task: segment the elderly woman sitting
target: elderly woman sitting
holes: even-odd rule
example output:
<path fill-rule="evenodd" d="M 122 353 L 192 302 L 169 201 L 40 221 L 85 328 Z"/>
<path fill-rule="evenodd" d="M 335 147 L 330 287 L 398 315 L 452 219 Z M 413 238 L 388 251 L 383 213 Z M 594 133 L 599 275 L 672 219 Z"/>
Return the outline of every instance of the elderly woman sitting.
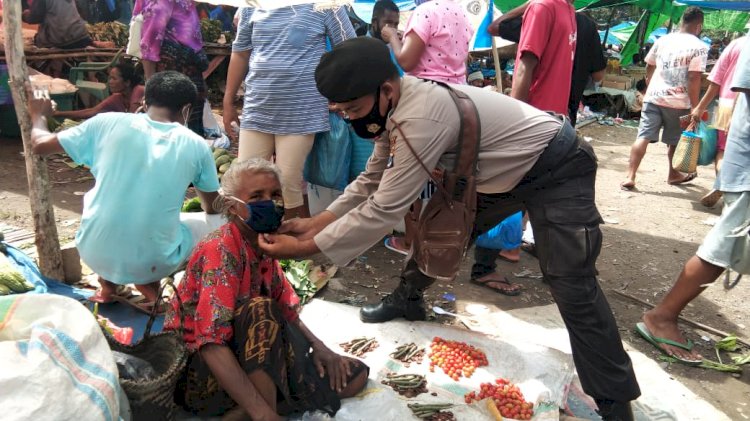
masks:
<path fill-rule="evenodd" d="M 186 376 L 178 385 L 177 397 L 186 409 L 199 415 L 242 414 L 256 420 L 281 420 L 278 414 L 290 411 L 323 410 L 333 415 L 340 408 L 340 399 L 353 396 L 363 388 L 367 381 L 368 367 L 359 361 L 336 354 L 324 345 L 304 324 L 298 317 L 299 299 L 284 275 L 278 261 L 262 254 L 258 247 L 258 236 L 277 230 L 281 223 L 284 211 L 280 178 L 277 167 L 260 158 L 235 163 L 222 178 L 222 193 L 213 206 L 221 209 L 229 222 L 203 240 L 195 249 L 189 261 L 185 278 L 176 291 L 185 307 L 185 323 L 184 340 L 192 353 Z M 167 316 L 166 329 L 176 329 L 179 325 L 178 300 L 173 300 L 173 305 Z"/>

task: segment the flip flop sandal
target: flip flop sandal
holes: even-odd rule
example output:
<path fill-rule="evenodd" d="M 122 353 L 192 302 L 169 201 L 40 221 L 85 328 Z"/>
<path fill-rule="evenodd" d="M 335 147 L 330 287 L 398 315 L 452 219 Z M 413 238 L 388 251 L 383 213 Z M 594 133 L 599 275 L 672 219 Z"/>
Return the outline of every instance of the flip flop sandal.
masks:
<path fill-rule="evenodd" d="M 126 295 L 130 294 L 130 288 L 124 285 L 118 285 L 112 295 L 109 299 L 97 299 L 96 296 L 101 297 L 101 288 L 98 288 L 93 295 L 87 298 L 87 300 L 94 303 L 103 304 L 109 304 L 117 301 L 116 298 L 118 296 Z"/>
<path fill-rule="evenodd" d="M 689 351 L 693 349 L 694 345 L 692 341 L 688 339 L 687 343 L 681 343 L 664 338 L 653 336 L 643 322 L 638 322 L 635 329 L 638 334 L 639 334 L 648 342 L 663 354 L 668 356 L 683 364 L 691 366 L 696 366 L 700 365 L 702 361 L 696 361 L 686 360 L 670 354 L 659 345 L 665 344 Z"/>
<path fill-rule="evenodd" d="M 678 185 L 687 183 L 693 180 L 697 177 L 697 172 L 693 172 L 686 175 L 682 180 L 673 182 L 668 182 L 669 185 Z"/>
<path fill-rule="evenodd" d="M 473 278 L 469 280 L 472 283 L 492 290 L 500 294 L 508 296 L 517 296 L 521 294 L 521 289 L 518 284 L 514 284 L 509 281 L 507 277 L 504 277 L 504 281 L 495 280 L 481 281 Z M 508 284 L 511 288 L 515 285 L 518 287 L 514 289 L 507 289 L 497 288 L 489 285 L 494 283 L 501 284 Z"/>
<path fill-rule="evenodd" d="M 733 281 L 731 278 L 730 270 L 726 270 L 724 279 L 723 283 L 725 290 L 729 290 L 733 288 L 738 284 L 741 279 L 743 275 L 738 273 Z"/>
<path fill-rule="evenodd" d="M 118 302 L 126 305 L 139 312 L 150 315 L 155 304 L 154 302 L 149 301 L 142 295 L 131 294 L 130 296 L 115 296 L 114 299 Z M 163 315 L 167 310 L 168 306 L 166 302 L 162 301 L 159 309 L 157 309 L 156 316 Z"/>
<path fill-rule="evenodd" d="M 396 237 L 392 236 L 387 236 L 384 241 L 384 245 L 387 249 L 403 255 L 408 257 L 408 251 L 403 250 L 399 248 L 395 245 L 393 241 Z"/>

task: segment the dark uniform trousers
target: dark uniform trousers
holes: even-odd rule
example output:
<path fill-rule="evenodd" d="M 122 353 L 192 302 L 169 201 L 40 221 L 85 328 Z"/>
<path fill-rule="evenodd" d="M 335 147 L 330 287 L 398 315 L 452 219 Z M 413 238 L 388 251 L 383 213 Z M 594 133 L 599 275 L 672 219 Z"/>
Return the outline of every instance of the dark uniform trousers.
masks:
<path fill-rule="evenodd" d="M 540 267 L 569 333 L 573 357 L 584 391 L 594 398 L 626 402 L 637 398 L 641 394 L 630 359 L 623 348 L 614 316 L 598 282 L 595 264 L 602 246 L 602 234 L 599 226 L 602 220 L 595 204 L 595 183 L 597 160 L 592 147 L 576 136 L 575 130 L 567 121 L 534 166 L 512 191 L 500 194 L 478 194 L 478 204 L 473 239 L 491 229 L 507 217 L 523 209 L 527 211 L 533 227 Z M 477 278 L 495 271 L 498 251 L 476 247 L 475 263 L 472 269 L 472 277 Z M 428 287 L 434 280 L 424 275 L 418 270 L 414 261 L 409 260 L 402 275 L 407 285 L 420 289 Z"/>

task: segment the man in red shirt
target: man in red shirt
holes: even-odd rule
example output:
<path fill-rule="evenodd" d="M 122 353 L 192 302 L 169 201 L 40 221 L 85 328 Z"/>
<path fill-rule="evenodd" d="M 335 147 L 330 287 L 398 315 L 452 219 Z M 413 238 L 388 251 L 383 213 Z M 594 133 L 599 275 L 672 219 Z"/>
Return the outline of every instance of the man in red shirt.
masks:
<path fill-rule="evenodd" d="M 544 111 L 552 111 L 567 116 L 574 56 L 576 45 L 577 31 L 575 13 L 572 3 L 565 0 L 531 0 L 524 13 L 517 55 L 511 97 L 526 102 Z"/>

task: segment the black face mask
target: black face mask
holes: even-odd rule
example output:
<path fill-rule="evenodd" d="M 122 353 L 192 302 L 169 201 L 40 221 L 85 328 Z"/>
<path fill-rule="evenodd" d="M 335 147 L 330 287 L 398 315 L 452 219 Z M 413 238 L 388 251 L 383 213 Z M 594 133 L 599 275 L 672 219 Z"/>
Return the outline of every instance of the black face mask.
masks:
<path fill-rule="evenodd" d="M 375 100 L 373 107 L 367 115 L 358 119 L 353 119 L 349 121 L 356 134 L 360 137 L 366 139 L 374 139 L 384 132 L 387 119 L 387 116 L 391 109 L 390 103 L 385 116 L 381 115 L 379 109 L 380 88 L 376 93 Z"/>
<path fill-rule="evenodd" d="M 380 28 L 375 29 L 375 26 L 371 24 L 370 29 L 370 33 L 372 37 L 378 39 L 382 41 L 382 37 Z"/>

